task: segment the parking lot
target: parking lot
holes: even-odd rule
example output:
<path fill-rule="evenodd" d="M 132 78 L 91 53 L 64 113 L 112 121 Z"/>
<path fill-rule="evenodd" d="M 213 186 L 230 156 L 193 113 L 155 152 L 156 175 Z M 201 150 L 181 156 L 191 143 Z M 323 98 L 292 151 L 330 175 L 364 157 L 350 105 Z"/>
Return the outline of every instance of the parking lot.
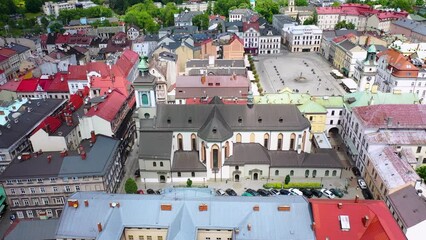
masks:
<path fill-rule="evenodd" d="M 330 73 L 333 68 L 317 53 L 292 53 L 285 51 L 284 52 L 276 55 L 259 56 L 255 57 L 255 65 L 260 78 L 261 83 L 266 93 L 274 93 L 286 87 L 298 92 L 303 93 L 307 92 L 314 96 L 333 95 L 340 95 L 345 94 L 344 90 L 336 79 L 332 77 Z"/>

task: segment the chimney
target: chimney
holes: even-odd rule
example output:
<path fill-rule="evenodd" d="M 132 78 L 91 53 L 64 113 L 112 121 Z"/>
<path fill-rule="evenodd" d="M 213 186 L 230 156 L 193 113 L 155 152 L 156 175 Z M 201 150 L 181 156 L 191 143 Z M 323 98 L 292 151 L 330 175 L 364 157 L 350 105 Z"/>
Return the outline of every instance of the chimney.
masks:
<path fill-rule="evenodd" d="M 95 131 L 91 131 L 91 140 L 90 140 L 93 145 L 96 141 L 96 136 Z"/>
<path fill-rule="evenodd" d="M 313 232 L 316 232 L 316 224 L 314 221 L 312 224 L 312 228 Z"/>
<path fill-rule="evenodd" d="M 358 203 L 359 201 L 359 196 L 357 194 L 355 197 L 355 203 Z"/>
<path fill-rule="evenodd" d="M 253 208 L 253 211 L 259 211 L 260 209 L 259 205 L 255 205 Z"/>
<path fill-rule="evenodd" d="M 64 115 L 67 126 L 73 126 L 73 122 L 72 115 L 69 113 L 65 113 Z"/>
<path fill-rule="evenodd" d="M 337 205 L 339 209 L 341 209 L 343 205 L 342 203 L 338 203 Z"/>
<path fill-rule="evenodd" d="M 64 150 L 60 152 L 60 156 L 63 157 L 68 156 L 68 152 L 65 148 Z"/>
<path fill-rule="evenodd" d="M 97 224 L 98 230 L 98 232 L 102 232 L 103 228 L 102 230 L 102 224 L 100 222 Z"/>
<path fill-rule="evenodd" d="M 172 211 L 172 205 L 170 204 L 161 204 L 161 208 L 160 206 L 161 211 Z"/>
<path fill-rule="evenodd" d="M 48 162 L 50 164 L 52 159 L 52 155 L 49 155 L 47 156 Z"/>
<path fill-rule="evenodd" d="M 280 211 L 290 211 L 290 206 L 285 205 L 281 205 L 279 206 L 278 206 L 277 210 Z"/>
<path fill-rule="evenodd" d="M 364 227 L 368 227 L 368 226 L 370 223 L 369 217 L 367 215 L 363 217 L 362 220 Z"/>
<path fill-rule="evenodd" d="M 247 230 L 250 231 L 251 231 L 251 227 L 252 228 L 251 224 L 247 224 Z"/>
<path fill-rule="evenodd" d="M 84 204 L 86 208 L 87 207 L 89 206 L 89 201 L 88 200 L 84 200 Z"/>
<path fill-rule="evenodd" d="M 85 160 L 87 156 L 86 157 L 86 152 L 84 151 L 82 151 L 80 155 L 81 155 L 82 160 Z"/>
<path fill-rule="evenodd" d="M 207 211 L 208 209 L 208 205 L 204 204 L 200 204 L 199 206 L 199 210 L 200 212 L 203 211 Z"/>

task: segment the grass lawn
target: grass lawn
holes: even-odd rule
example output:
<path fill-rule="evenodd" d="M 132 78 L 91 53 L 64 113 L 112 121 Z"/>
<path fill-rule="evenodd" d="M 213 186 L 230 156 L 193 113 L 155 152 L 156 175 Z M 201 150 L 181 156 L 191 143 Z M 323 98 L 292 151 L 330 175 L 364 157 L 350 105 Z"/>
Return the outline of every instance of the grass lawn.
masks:
<path fill-rule="evenodd" d="M 26 14 L 25 12 L 25 17 L 28 19 L 35 18 L 42 15 L 44 14 L 41 12 L 35 13 L 31 13 L 27 12 Z"/>

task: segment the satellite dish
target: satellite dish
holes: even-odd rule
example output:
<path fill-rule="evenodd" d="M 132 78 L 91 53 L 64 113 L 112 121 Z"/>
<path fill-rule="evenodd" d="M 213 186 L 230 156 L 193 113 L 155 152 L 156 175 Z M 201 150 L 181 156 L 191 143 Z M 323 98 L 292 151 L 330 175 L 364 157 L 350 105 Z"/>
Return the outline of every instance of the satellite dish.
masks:
<path fill-rule="evenodd" d="M 217 28 L 218 24 L 216 23 L 212 24 L 208 29 L 209 30 L 213 30 Z"/>

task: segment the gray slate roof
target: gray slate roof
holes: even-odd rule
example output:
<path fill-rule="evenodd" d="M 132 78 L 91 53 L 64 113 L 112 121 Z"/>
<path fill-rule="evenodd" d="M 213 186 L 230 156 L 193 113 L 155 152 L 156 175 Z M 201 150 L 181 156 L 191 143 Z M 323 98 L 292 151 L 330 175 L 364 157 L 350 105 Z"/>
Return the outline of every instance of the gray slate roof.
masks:
<path fill-rule="evenodd" d="M 170 159 L 171 155 L 172 141 L 173 132 L 169 131 L 163 132 L 151 131 L 146 131 L 140 134 L 140 146 L 139 157 L 146 159 L 154 158 L 161 159 Z"/>
<path fill-rule="evenodd" d="M 199 130 L 198 132 L 198 136 L 203 139 L 210 142 L 220 142 L 224 140 L 228 139 L 233 136 L 233 134 L 232 130 L 225 120 L 215 104 L 215 106 L 211 112 L 203 125 Z"/>
<path fill-rule="evenodd" d="M 23 53 L 29 50 L 30 50 L 30 48 L 16 43 L 11 43 L 11 47 L 10 48 L 17 52 L 19 54 Z"/>
<path fill-rule="evenodd" d="M 47 220 L 28 220 L 20 221 L 18 225 L 3 239 L 6 240 L 20 240 L 32 238 L 30 239 L 34 240 L 48 240 L 55 239 L 56 229 L 60 219 L 49 219 Z"/>
<path fill-rule="evenodd" d="M 398 215 L 400 220 L 403 222 L 406 228 L 409 228 L 413 226 L 426 220 L 426 200 L 422 197 L 418 196 L 416 190 L 411 185 L 404 188 L 389 195 L 388 199 Z"/>
<path fill-rule="evenodd" d="M 171 170 L 175 172 L 206 172 L 206 166 L 201 163 L 199 159 L 199 155 L 197 151 L 175 151 L 174 154 L 173 162 Z"/>
<path fill-rule="evenodd" d="M 0 176 L 0 180 L 15 179 L 43 178 L 56 177 L 68 177 L 91 176 L 101 176 L 105 174 L 107 169 L 113 162 L 114 157 L 113 155 L 118 147 L 120 141 L 103 135 L 97 135 L 97 139 L 95 143 L 92 147 L 89 147 L 89 139 L 82 141 L 82 145 L 86 152 L 86 159 L 82 160 L 80 155 L 74 151 L 68 151 L 69 156 L 61 157 L 59 152 L 45 152 L 38 156 L 33 155 L 30 159 L 23 161 L 25 160 L 14 159 L 6 169 Z M 53 156 L 51 161 L 49 164 L 47 157 L 49 155 Z"/>
<path fill-rule="evenodd" d="M 296 131 L 308 128 L 310 125 L 309 121 L 303 117 L 297 107 L 291 104 L 256 104 L 251 107 L 245 105 L 223 104 L 182 105 L 158 104 L 156 117 L 155 121 L 144 119 L 140 120 L 142 133 L 145 131 L 151 131 L 155 128 L 158 131 L 199 131 L 209 121 L 218 121 L 218 123 L 228 125 L 231 131 L 281 130 L 281 131 L 292 130 Z M 215 114 L 210 117 L 213 110 L 220 114 Z M 220 116 L 224 119 L 214 119 L 213 117 Z M 204 136 L 208 136 L 203 132 Z"/>
<path fill-rule="evenodd" d="M 355 44 L 348 40 L 346 40 L 342 41 L 342 42 L 337 45 L 339 45 L 344 49 L 348 51 L 352 49 L 356 46 Z"/>
<path fill-rule="evenodd" d="M 73 194 L 70 198 L 78 200 L 81 204 L 84 200 L 89 200 L 89 207 L 72 208 L 65 204 L 57 231 L 57 238 L 73 238 L 119 240 L 125 227 L 158 228 L 168 228 L 167 240 L 197 240 L 197 229 L 240 229 L 233 239 L 240 240 L 266 239 L 271 240 L 293 239 L 314 240 L 315 235 L 311 228 L 312 220 L 308 201 L 302 196 L 241 197 L 233 197 L 206 195 L 206 189 L 165 189 L 169 194 L 161 195 L 109 194 L 94 192 L 80 192 Z M 160 211 L 160 204 L 172 204 L 172 211 Z M 282 205 L 289 206 L 291 210 L 285 212 L 277 211 L 277 207 Z M 208 211 L 198 211 L 199 204 L 208 204 Z M 187 194 L 182 197 L 180 191 L 197 191 L 193 195 Z M 109 207 L 111 202 L 120 202 L 120 207 L 113 208 Z M 97 225 L 100 221 L 104 230 L 100 234 L 97 230 Z M 259 212 L 252 211 L 255 205 L 259 206 Z M 251 231 L 246 227 L 251 224 Z"/>
<path fill-rule="evenodd" d="M 16 111 L 20 114 L 18 118 L 18 123 L 15 123 L 13 117 L 14 113 L 10 113 L 9 119 L 11 119 L 10 123 L 10 128 L 7 128 L 7 126 L 0 126 L 0 130 L 2 134 L 0 137 L 0 148 L 8 148 L 20 139 L 28 134 L 38 126 L 38 124 L 66 102 L 66 100 L 60 99 L 46 99 L 45 101 L 41 100 L 30 100 L 31 103 L 27 103 Z M 31 112 L 26 111 L 30 106 L 32 110 Z"/>
<path fill-rule="evenodd" d="M 215 59 L 214 62 L 214 67 L 226 67 L 241 68 L 245 68 L 245 65 L 244 60 L 239 60 L 219 59 Z M 197 67 L 199 68 L 204 67 L 208 67 L 209 65 L 209 60 L 207 59 L 190 59 L 192 60 L 188 60 L 186 64 L 186 67 Z"/>
<path fill-rule="evenodd" d="M 319 150 L 314 153 L 301 153 L 299 154 L 295 151 L 270 151 L 266 149 L 258 143 L 234 143 L 233 147 L 234 147 L 233 155 L 225 161 L 225 165 L 229 165 L 234 166 L 234 165 L 257 164 L 267 164 L 271 167 L 294 167 L 298 168 L 302 167 L 317 168 L 341 168 L 343 167 L 335 151 L 331 149 Z"/>

